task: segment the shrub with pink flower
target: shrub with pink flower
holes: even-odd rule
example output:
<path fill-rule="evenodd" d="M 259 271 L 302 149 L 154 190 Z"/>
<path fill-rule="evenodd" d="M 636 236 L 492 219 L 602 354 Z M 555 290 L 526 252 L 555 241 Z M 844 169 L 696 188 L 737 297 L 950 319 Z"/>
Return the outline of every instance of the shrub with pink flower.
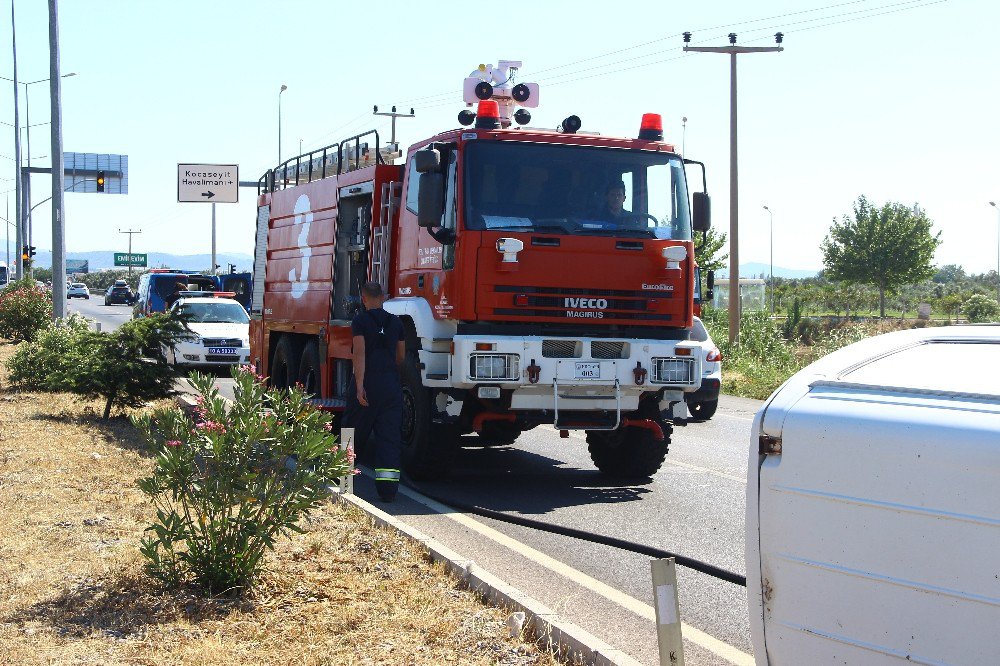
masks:
<path fill-rule="evenodd" d="M 10 284 L 0 292 L 0 337 L 16 341 L 31 341 L 42 331 L 47 328 L 52 319 L 53 309 L 51 294 L 47 291 L 38 288 L 33 280 L 26 278 Z"/>
<path fill-rule="evenodd" d="M 212 594 L 244 592 L 251 588 L 262 568 L 265 556 L 280 535 L 300 531 L 299 520 L 329 496 L 338 479 L 354 473 L 353 452 L 341 451 L 330 428 L 330 416 L 312 407 L 301 390 L 267 391 L 256 373 L 234 368 L 235 401 L 230 403 L 219 396 L 212 377 L 195 373 L 187 380 L 199 393 L 191 418 L 179 409 L 164 409 L 132 419 L 158 457 L 152 475 L 137 482 L 140 488 L 155 504 L 157 519 L 148 529 L 140 549 L 146 560 L 146 572 L 170 588 L 190 581 Z"/>

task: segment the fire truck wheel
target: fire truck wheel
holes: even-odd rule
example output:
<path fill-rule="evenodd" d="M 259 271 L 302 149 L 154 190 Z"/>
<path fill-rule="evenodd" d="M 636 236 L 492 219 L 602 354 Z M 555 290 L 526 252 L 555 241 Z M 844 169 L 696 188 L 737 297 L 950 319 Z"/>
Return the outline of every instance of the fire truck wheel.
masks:
<path fill-rule="evenodd" d="M 290 335 L 283 335 L 276 346 L 270 370 L 270 382 L 272 387 L 278 389 L 285 389 L 294 385 L 298 377 L 297 372 L 299 368 L 301 351 L 301 343 Z"/>
<path fill-rule="evenodd" d="M 320 392 L 320 381 L 321 375 L 319 347 L 317 342 L 314 340 L 307 343 L 303 351 L 297 374 L 298 380 L 303 386 L 305 393 L 318 396 Z"/>
<path fill-rule="evenodd" d="M 446 477 L 450 470 L 451 457 L 454 450 L 454 436 L 449 436 L 446 427 L 433 424 L 431 408 L 431 391 L 422 385 L 420 372 L 417 367 L 417 354 L 410 350 L 401 369 L 401 382 L 403 402 L 402 435 L 402 454 L 404 469 L 416 480 L 434 480 Z"/>
<path fill-rule="evenodd" d="M 610 476 L 628 479 L 642 479 L 652 477 L 662 465 L 668 450 L 671 432 L 671 425 L 660 420 L 655 404 L 640 406 L 640 418 L 655 418 L 662 429 L 664 436 L 663 441 L 657 441 L 651 431 L 645 428 L 627 427 L 612 431 L 587 431 L 587 438 L 589 453 L 596 467 L 602 472 Z"/>

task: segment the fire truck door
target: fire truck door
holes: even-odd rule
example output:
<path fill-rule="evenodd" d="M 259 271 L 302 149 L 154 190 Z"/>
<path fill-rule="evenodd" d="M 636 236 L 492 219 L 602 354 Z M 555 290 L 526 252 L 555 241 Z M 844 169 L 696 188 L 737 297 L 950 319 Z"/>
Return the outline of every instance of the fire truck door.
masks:
<path fill-rule="evenodd" d="M 367 182 L 357 186 L 341 188 L 341 196 L 338 206 L 338 216 L 334 270 L 333 319 L 352 319 L 361 306 L 360 289 L 367 279 L 367 268 L 369 263 L 370 241 L 373 201 L 373 182 Z"/>

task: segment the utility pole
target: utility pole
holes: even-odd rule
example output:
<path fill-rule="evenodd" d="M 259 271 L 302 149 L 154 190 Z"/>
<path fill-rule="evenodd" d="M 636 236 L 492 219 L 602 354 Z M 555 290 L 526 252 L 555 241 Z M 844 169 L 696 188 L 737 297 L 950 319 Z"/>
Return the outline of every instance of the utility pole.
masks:
<path fill-rule="evenodd" d="M 738 246 L 738 170 L 737 147 L 737 56 L 741 54 L 783 51 L 782 43 L 783 35 L 780 31 L 775 34 L 776 47 L 736 47 L 736 32 L 728 35 L 730 47 L 690 47 L 691 32 L 684 32 L 684 52 L 723 53 L 729 54 L 731 58 L 730 143 L 730 257 L 729 280 L 729 343 L 734 344 L 738 338 L 740 323 L 739 257 Z"/>
<path fill-rule="evenodd" d="M 24 277 L 21 249 L 24 244 L 22 217 L 23 195 L 21 179 L 20 131 L 19 115 L 16 36 L 14 1 L 11 1 L 11 16 L 13 63 L 14 109 L 14 140 L 15 162 L 15 194 L 16 245 L 17 249 L 16 258 L 16 268 L 15 275 L 19 279 Z"/>
<path fill-rule="evenodd" d="M 377 105 L 373 107 L 373 115 L 391 117 L 391 139 L 390 143 L 391 147 L 391 152 L 396 152 L 398 149 L 396 142 L 396 122 L 397 118 L 411 118 L 415 116 L 414 110 L 412 107 L 408 114 L 399 112 L 397 112 L 396 106 L 391 106 L 391 112 L 378 112 L 378 107 Z"/>
<path fill-rule="evenodd" d="M 66 317 L 66 282 L 64 192 L 64 163 L 62 139 L 61 106 L 61 88 L 57 0 L 49 0 L 50 87 L 51 105 L 51 126 L 52 214 L 52 264 L 53 286 L 53 318 L 58 319 Z"/>
<path fill-rule="evenodd" d="M 998 291 L 998 302 L 1000 302 L 1000 207 L 998 207 L 996 202 L 990 201 L 989 204 L 996 209 L 998 216 L 998 235 L 997 258 L 997 269 Z"/>
<path fill-rule="evenodd" d="M 140 230 L 128 230 L 124 231 L 119 228 L 119 233 L 129 235 L 128 248 L 128 271 L 129 277 L 131 277 L 132 271 L 132 238 L 133 234 L 138 234 L 143 232 Z"/>

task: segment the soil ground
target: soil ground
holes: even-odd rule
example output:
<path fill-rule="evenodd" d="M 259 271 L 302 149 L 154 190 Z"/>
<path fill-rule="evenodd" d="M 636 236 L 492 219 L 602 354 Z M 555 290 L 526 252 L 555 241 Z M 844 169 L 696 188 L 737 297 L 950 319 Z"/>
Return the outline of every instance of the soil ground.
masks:
<path fill-rule="evenodd" d="M 406 539 L 373 525 L 364 513 L 342 504 L 327 504 L 301 523 L 307 533 L 280 540 L 256 592 L 247 599 L 206 598 L 192 590 L 165 591 L 144 574 L 138 543 L 153 514 L 151 505 L 135 486 L 136 479 L 147 474 L 154 463 L 125 415 L 103 421 L 99 402 L 83 403 L 66 394 L 39 394 L 11 390 L 4 365 L 15 347 L 0 345 L 0 664 L 243 664 L 255 666 L 285 664 L 557 664 L 557 658 L 525 637 L 509 638 L 506 610 L 485 606 Z"/>

